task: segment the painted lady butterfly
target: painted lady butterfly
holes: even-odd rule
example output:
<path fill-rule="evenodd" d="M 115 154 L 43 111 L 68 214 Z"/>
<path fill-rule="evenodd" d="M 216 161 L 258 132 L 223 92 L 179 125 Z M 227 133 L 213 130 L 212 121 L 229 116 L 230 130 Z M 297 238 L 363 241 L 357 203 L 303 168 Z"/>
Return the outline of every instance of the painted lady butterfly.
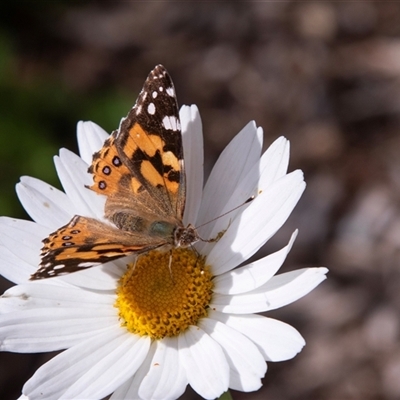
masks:
<path fill-rule="evenodd" d="M 187 247 L 201 239 L 192 225 L 184 227 L 182 221 L 185 204 L 185 173 L 179 112 L 174 87 L 171 79 L 164 66 L 158 65 L 148 76 L 135 105 L 120 125 L 105 142 L 102 149 L 93 155 L 93 161 L 88 171 L 93 174 L 94 183 L 89 189 L 106 196 L 105 217 L 113 224 L 107 224 L 94 219 L 75 215 L 70 222 L 43 240 L 40 269 L 31 276 L 31 281 L 66 274 L 104 263 L 131 254 L 138 254 L 164 246 L 175 247 Z"/>

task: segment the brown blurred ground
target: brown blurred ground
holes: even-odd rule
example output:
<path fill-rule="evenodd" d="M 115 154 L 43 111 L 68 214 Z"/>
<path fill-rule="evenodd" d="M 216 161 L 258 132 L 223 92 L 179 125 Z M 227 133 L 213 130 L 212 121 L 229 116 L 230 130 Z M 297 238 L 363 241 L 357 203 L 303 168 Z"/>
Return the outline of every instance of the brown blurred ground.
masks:
<path fill-rule="evenodd" d="M 291 169 L 302 168 L 308 187 L 296 210 L 284 227 L 259 255 L 265 254 L 284 245 L 295 228 L 300 228 L 299 236 L 283 270 L 324 265 L 330 269 L 328 280 L 301 301 L 269 314 L 295 326 L 307 340 L 307 347 L 292 361 L 270 364 L 262 389 L 254 393 L 232 393 L 235 399 L 301 400 L 306 399 L 338 400 L 345 399 L 400 399 L 400 354 L 399 339 L 400 283 L 399 264 L 400 232 L 400 2 L 342 2 L 165 2 L 130 2 L 67 4 L 38 3 L 29 7 L 9 6 L 2 18 L 3 29 L 12 34 L 19 61 L 14 70 L 26 85 L 38 76 L 60 79 L 68 90 L 82 96 L 89 96 L 113 88 L 125 96 L 131 93 L 132 105 L 148 71 L 158 63 L 165 64 L 174 80 L 180 104 L 198 104 L 202 116 L 205 136 L 206 168 L 208 172 L 220 152 L 233 136 L 252 118 L 264 129 L 266 146 L 281 134 L 291 140 Z M 23 383 L 46 357 L 2 354 L 0 360 L 0 399 L 16 399 Z M 68 137 L 57 137 L 58 143 L 70 147 L 75 135 L 73 126 Z M 120 109 L 115 117 L 115 128 L 127 109 Z M 197 395 L 189 390 L 183 399 L 197 399 Z"/>

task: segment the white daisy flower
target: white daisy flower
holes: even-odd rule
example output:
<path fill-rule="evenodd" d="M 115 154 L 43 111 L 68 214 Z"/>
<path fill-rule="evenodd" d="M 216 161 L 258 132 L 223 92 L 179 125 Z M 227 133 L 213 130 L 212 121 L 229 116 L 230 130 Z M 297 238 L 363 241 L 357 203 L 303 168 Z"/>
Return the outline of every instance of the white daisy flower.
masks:
<path fill-rule="evenodd" d="M 294 357 L 305 345 L 304 339 L 294 328 L 282 322 L 257 314 L 284 306 L 304 296 L 325 279 L 326 268 L 308 268 L 275 275 L 284 261 L 296 237 L 296 231 L 284 248 L 264 258 L 237 268 L 260 248 L 286 221 L 305 188 L 302 171 L 287 172 L 290 146 L 285 138 L 278 138 L 261 157 L 262 131 L 252 121 L 234 138 L 221 155 L 203 189 L 203 148 L 201 123 L 197 108 L 184 106 L 180 113 L 182 125 L 187 179 L 187 201 L 184 222 L 196 225 L 202 238 L 211 238 L 226 230 L 218 243 L 196 243 L 196 250 L 173 250 L 171 271 L 156 259 L 170 256 L 169 252 L 154 251 L 138 258 L 136 268 L 126 271 L 133 258 L 127 258 L 65 276 L 37 281 L 27 281 L 39 266 L 41 241 L 77 214 L 103 220 L 104 198 L 84 187 L 92 184 L 92 176 L 86 172 L 93 153 L 99 149 L 108 135 L 98 126 L 89 122 L 78 124 L 78 140 L 81 157 L 63 148 L 54 161 L 65 193 L 35 178 L 23 177 L 17 187 L 19 199 L 34 222 L 2 217 L 0 221 L 0 274 L 18 285 L 6 291 L 0 300 L 0 330 L 1 350 L 15 352 L 41 352 L 65 350 L 38 369 L 23 387 L 21 399 L 100 399 L 111 394 L 111 399 L 175 399 L 183 394 L 188 383 L 203 398 L 214 399 L 230 388 L 247 392 L 259 389 L 267 368 L 266 361 L 282 361 Z M 253 195 L 253 200 L 235 209 Z"/>

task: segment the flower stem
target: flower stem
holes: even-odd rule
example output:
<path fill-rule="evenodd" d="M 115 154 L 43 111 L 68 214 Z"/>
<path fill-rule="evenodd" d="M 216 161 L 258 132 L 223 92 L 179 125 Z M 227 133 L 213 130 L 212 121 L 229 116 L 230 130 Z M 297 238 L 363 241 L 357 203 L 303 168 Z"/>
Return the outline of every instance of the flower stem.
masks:
<path fill-rule="evenodd" d="M 233 399 L 229 390 L 228 391 L 222 394 L 218 399 L 219 400 L 233 400 Z"/>

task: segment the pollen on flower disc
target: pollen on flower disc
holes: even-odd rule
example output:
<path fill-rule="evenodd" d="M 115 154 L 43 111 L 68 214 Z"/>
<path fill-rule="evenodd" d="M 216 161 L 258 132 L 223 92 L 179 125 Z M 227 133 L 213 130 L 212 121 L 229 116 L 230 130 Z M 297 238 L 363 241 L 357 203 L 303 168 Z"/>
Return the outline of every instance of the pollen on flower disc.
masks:
<path fill-rule="evenodd" d="M 212 293 L 212 277 L 211 273 L 201 257 L 191 249 L 175 249 L 170 252 L 162 252 L 155 250 L 139 256 L 136 262 L 128 265 L 128 270 L 120 280 L 117 292 L 117 300 L 115 305 L 119 310 L 119 315 L 123 324 L 130 332 L 144 336 L 149 336 L 154 339 L 160 339 L 166 336 L 174 336 L 185 330 L 191 325 L 195 325 L 200 318 L 206 316 Z"/>

